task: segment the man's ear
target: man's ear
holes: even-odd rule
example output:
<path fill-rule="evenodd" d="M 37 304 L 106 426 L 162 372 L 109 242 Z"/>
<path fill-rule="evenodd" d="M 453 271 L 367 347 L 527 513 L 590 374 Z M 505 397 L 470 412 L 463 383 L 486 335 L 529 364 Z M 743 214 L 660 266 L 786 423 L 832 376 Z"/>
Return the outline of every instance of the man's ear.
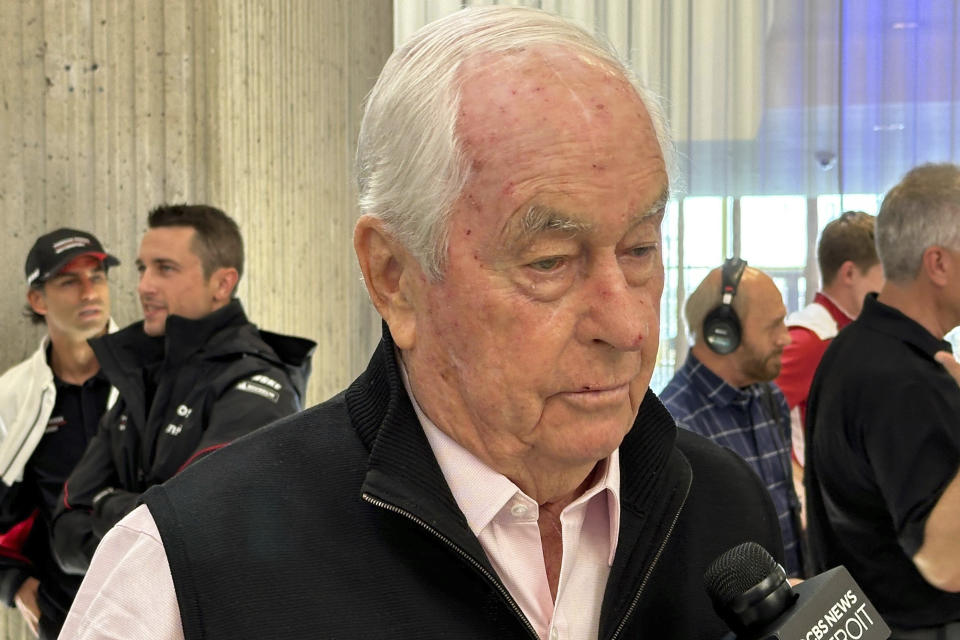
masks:
<path fill-rule="evenodd" d="M 837 278 L 844 284 L 849 285 L 853 284 L 856 276 L 859 273 L 856 264 L 851 260 L 847 260 L 842 263 L 837 272 Z"/>
<path fill-rule="evenodd" d="M 47 311 L 44 294 L 39 288 L 31 287 L 27 292 L 26 298 L 28 303 L 33 310 L 35 312 L 41 315 L 46 315 Z"/>
<path fill-rule="evenodd" d="M 221 267 L 214 271 L 209 281 L 211 285 L 214 302 L 217 307 L 225 306 L 232 298 L 239 276 L 237 269 L 233 267 Z"/>
<path fill-rule="evenodd" d="M 414 301 L 416 283 L 423 280 L 423 273 L 415 259 L 385 228 L 381 220 L 369 215 L 362 215 L 357 223 L 354 232 L 354 245 L 365 284 L 372 302 L 389 327 L 395 343 L 401 350 L 413 348 L 415 339 L 416 317 Z"/>
<path fill-rule="evenodd" d="M 942 247 L 934 245 L 925 249 L 922 255 L 921 269 L 925 272 L 930 281 L 938 287 L 945 287 L 952 281 L 950 277 L 955 277 L 958 265 L 955 262 L 954 258 Z"/>

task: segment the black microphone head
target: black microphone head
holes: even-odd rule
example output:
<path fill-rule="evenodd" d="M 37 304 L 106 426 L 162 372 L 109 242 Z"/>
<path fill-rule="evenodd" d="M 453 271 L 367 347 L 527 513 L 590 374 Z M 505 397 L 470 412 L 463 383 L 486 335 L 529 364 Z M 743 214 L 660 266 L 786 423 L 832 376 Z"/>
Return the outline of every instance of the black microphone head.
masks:
<path fill-rule="evenodd" d="M 704 575 L 705 587 L 712 600 L 729 601 L 761 582 L 777 569 L 779 563 L 757 542 L 745 542 L 730 549 L 716 558 L 707 569 Z"/>
<path fill-rule="evenodd" d="M 716 611 L 732 630 L 740 634 L 767 624 L 775 619 L 795 601 L 796 596 L 786 579 L 785 571 L 762 546 L 754 542 L 745 542 L 730 549 L 716 558 L 707 569 L 704 575 L 705 587 Z"/>

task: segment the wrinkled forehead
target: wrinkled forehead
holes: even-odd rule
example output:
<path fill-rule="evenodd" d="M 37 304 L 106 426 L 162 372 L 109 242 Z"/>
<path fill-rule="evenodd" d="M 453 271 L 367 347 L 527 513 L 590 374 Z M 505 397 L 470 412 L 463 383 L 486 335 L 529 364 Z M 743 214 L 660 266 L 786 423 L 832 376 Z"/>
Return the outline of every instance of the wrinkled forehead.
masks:
<path fill-rule="evenodd" d="M 481 193 L 485 199 L 474 207 L 501 212 L 513 210 L 541 194 L 553 198 L 592 198 L 607 201 L 614 207 L 622 205 L 628 214 L 652 206 L 666 188 L 667 179 L 663 156 L 650 116 L 636 90 L 623 73 L 608 62 L 555 45 L 474 56 L 461 68 L 460 101 L 457 121 L 459 144 L 470 167 L 466 197 Z M 571 200 L 562 204 L 576 207 L 577 203 Z"/>

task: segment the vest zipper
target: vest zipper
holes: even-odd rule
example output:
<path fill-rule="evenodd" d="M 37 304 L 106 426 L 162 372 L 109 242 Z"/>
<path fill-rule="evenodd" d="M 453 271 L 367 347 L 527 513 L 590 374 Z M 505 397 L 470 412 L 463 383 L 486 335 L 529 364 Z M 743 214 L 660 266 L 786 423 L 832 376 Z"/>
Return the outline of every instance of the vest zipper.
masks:
<path fill-rule="evenodd" d="M 373 505 L 402 516 L 417 524 L 458 554 L 482 574 L 497 590 L 526 628 L 531 638 L 539 640 L 539 636 L 502 583 L 481 564 L 464 550 L 440 532 L 417 516 L 395 505 L 383 501 L 365 492 L 361 495 L 363 500 Z"/>
<path fill-rule="evenodd" d="M 688 484 L 682 500 L 676 512 L 663 540 L 660 545 L 652 561 L 645 574 L 629 608 L 621 620 L 610 640 L 616 640 L 624 628 L 627 621 L 631 616 L 639 602 L 640 597 L 670 538 L 684 506 L 689 493 L 690 484 Z"/>

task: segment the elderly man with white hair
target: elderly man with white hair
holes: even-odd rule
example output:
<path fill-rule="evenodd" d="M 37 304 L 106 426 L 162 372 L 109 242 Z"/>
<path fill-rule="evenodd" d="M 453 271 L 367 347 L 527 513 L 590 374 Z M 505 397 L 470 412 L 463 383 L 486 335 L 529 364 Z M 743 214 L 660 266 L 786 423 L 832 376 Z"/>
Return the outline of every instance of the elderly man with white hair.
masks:
<path fill-rule="evenodd" d="M 368 99 L 358 149 L 361 212 L 353 240 L 368 293 L 384 320 L 384 336 L 366 371 L 347 389 L 321 405 L 226 448 L 144 497 L 145 504 L 106 537 L 68 621 L 68 638 L 108 637 L 103 629 L 123 629 L 131 637 L 170 638 L 711 638 L 726 631 L 703 589 L 703 571 L 718 554 L 745 540 L 757 540 L 782 558 L 776 515 L 763 487 L 739 457 L 678 428 L 648 387 L 657 355 L 659 306 L 663 283 L 660 227 L 668 192 L 665 125 L 649 95 L 630 81 L 624 66 L 588 34 L 545 12 L 516 8 L 468 9 L 425 27 L 389 59 Z"/>

